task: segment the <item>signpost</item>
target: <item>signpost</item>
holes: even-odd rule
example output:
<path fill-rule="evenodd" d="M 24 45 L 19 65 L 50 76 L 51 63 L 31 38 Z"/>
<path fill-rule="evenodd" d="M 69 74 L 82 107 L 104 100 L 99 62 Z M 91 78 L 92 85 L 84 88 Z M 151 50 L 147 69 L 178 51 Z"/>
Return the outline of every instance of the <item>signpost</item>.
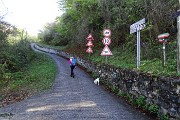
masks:
<path fill-rule="evenodd" d="M 86 51 L 88 53 L 93 53 L 93 51 L 91 47 L 88 47 Z"/>
<path fill-rule="evenodd" d="M 130 26 L 130 34 L 137 32 L 145 28 L 146 27 L 145 22 L 145 18 L 143 18 L 143 19 L 135 23 Z"/>
<path fill-rule="evenodd" d="M 89 53 L 89 56 L 90 56 L 90 53 L 93 53 L 93 51 L 91 47 L 94 46 L 92 42 L 93 39 L 94 41 L 94 39 L 91 33 L 90 33 L 86 39 L 88 40 L 88 43 L 85 45 L 89 47 L 87 48 L 86 52 Z"/>
<path fill-rule="evenodd" d="M 106 64 L 107 62 L 107 56 L 111 56 L 112 54 L 112 53 L 109 48 L 108 45 L 112 44 L 111 43 L 111 39 L 109 38 L 111 35 L 111 30 L 109 29 L 104 29 L 103 32 L 104 37 L 102 41 L 105 46 L 101 53 L 101 56 L 106 56 Z"/>
<path fill-rule="evenodd" d="M 135 23 L 130 26 L 130 34 L 137 32 L 137 68 L 139 68 L 140 64 L 140 30 L 144 29 L 146 27 L 145 22 L 145 18 L 143 18 L 143 19 Z"/>
<path fill-rule="evenodd" d="M 102 56 L 111 56 L 112 54 L 112 53 L 107 45 L 106 45 L 101 53 Z"/>
<path fill-rule="evenodd" d="M 174 18 L 177 18 L 177 31 L 178 29 L 177 36 L 177 73 L 180 74 L 180 10 L 179 10 L 171 16 Z M 180 0 L 179 0 L 179 4 L 180 4 Z"/>
<path fill-rule="evenodd" d="M 168 42 L 168 38 L 170 34 L 169 33 L 166 33 L 158 35 L 159 42 L 163 43 L 163 66 L 165 66 L 166 62 L 166 54 L 165 50 L 166 46 L 165 46 Z"/>
<path fill-rule="evenodd" d="M 104 45 L 110 45 L 111 43 L 111 39 L 108 37 L 104 37 L 102 41 Z"/>
<path fill-rule="evenodd" d="M 177 23 L 177 30 L 178 28 L 177 38 L 178 42 L 176 43 L 178 44 L 177 47 L 178 47 L 177 54 L 178 52 L 177 57 L 177 73 L 180 74 L 180 14 L 178 14 Z M 180 4 L 180 0 L 179 1 L 179 6 Z M 178 11 L 180 11 L 179 9 Z"/>
<path fill-rule="evenodd" d="M 90 33 L 86 39 L 88 40 L 92 40 L 90 41 L 94 40 L 94 39 L 91 33 Z"/>
<path fill-rule="evenodd" d="M 176 10 L 178 11 L 174 13 L 172 13 L 171 18 L 175 19 L 176 17 L 177 19 L 177 73 L 180 74 L 180 10 Z M 179 4 L 180 4 L 180 0 L 179 0 Z"/>
<path fill-rule="evenodd" d="M 94 46 L 92 42 L 93 41 L 88 41 L 89 42 L 85 45 L 87 46 L 91 46 L 89 47 Z"/>
<path fill-rule="evenodd" d="M 110 37 L 111 35 L 111 30 L 109 29 L 104 29 L 103 31 L 103 35 L 106 37 Z"/>

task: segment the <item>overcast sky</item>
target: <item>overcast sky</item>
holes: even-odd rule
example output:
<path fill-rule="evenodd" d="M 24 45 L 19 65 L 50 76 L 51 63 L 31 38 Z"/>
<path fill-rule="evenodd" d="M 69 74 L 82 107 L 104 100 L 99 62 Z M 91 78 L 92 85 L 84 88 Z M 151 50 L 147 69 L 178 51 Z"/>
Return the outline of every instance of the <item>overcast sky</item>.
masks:
<path fill-rule="evenodd" d="M 0 15 L 1 15 L 5 14 L 7 10 L 6 8 L 8 8 L 8 13 L 3 20 L 4 20 L 20 28 L 26 29 L 29 33 L 34 34 L 38 32 L 47 22 L 53 22 L 57 16 L 59 16 L 63 13 L 59 10 L 57 0 L 0 0 Z"/>

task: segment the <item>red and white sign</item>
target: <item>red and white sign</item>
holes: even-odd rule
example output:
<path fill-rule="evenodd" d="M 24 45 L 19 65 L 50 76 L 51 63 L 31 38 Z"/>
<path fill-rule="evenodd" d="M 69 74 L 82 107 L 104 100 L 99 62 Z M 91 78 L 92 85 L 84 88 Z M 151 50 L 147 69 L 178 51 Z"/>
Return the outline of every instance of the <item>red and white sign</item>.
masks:
<path fill-rule="evenodd" d="M 101 56 L 111 56 L 112 54 L 112 53 L 107 45 L 106 45 L 101 53 Z"/>
<path fill-rule="evenodd" d="M 110 45 L 111 43 L 111 39 L 108 37 L 104 37 L 102 41 L 104 45 Z"/>
<path fill-rule="evenodd" d="M 86 52 L 89 53 L 93 53 L 93 51 L 91 47 L 94 46 L 92 42 L 93 39 L 94 41 L 94 39 L 91 33 L 87 36 L 86 40 L 87 38 L 88 42 L 88 43 L 85 45 L 89 47 L 87 48 Z"/>
<path fill-rule="evenodd" d="M 158 39 L 163 39 L 168 38 L 170 34 L 169 33 L 166 33 L 158 35 Z"/>
<path fill-rule="evenodd" d="M 94 37 L 93 39 L 91 32 L 86 39 L 89 40 L 94 40 Z"/>
<path fill-rule="evenodd" d="M 93 51 L 91 47 L 88 47 L 86 51 L 88 53 L 93 53 Z"/>
<path fill-rule="evenodd" d="M 89 42 L 85 45 L 88 46 L 94 46 L 92 42 L 93 41 L 87 41 Z"/>
<path fill-rule="evenodd" d="M 111 35 L 111 30 L 109 29 L 104 29 L 103 31 L 103 35 L 106 37 L 110 37 Z"/>

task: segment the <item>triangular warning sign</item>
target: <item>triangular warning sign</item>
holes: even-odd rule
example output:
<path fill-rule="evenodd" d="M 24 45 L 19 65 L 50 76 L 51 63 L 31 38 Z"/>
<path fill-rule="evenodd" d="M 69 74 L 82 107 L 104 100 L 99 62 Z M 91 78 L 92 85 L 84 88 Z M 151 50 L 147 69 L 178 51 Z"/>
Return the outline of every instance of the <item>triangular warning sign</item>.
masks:
<path fill-rule="evenodd" d="M 92 34 L 89 34 L 87 38 L 85 39 L 90 40 L 94 40 L 94 37 L 93 39 Z"/>
<path fill-rule="evenodd" d="M 88 53 L 93 53 L 93 51 L 91 47 L 88 47 L 86 51 Z"/>
<path fill-rule="evenodd" d="M 87 39 L 92 38 L 92 34 L 89 34 L 87 38 Z"/>
<path fill-rule="evenodd" d="M 91 41 L 87 41 L 89 42 L 85 45 L 88 46 L 94 46 L 92 42 Z"/>
<path fill-rule="evenodd" d="M 112 54 L 112 53 L 107 45 L 106 45 L 101 53 L 101 56 L 111 56 Z"/>

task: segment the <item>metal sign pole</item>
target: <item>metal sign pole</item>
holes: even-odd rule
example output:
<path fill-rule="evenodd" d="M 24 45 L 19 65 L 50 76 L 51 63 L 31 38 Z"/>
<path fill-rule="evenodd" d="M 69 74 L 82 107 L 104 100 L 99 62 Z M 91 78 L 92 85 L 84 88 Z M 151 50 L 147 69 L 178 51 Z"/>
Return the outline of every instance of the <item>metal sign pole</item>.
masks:
<path fill-rule="evenodd" d="M 138 30 L 137 33 L 137 68 L 139 68 L 140 64 L 140 30 Z"/>
<path fill-rule="evenodd" d="M 107 62 L 107 55 L 106 57 L 106 64 Z"/>
<path fill-rule="evenodd" d="M 166 59 L 165 50 L 165 42 L 163 42 L 163 65 L 164 67 L 166 63 Z"/>
<path fill-rule="evenodd" d="M 130 26 L 130 34 L 137 32 L 137 68 L 139 68 L 140 64 L 140 30 L 142 30 L 146 27 L 145 22 L 145 18 L 144 18 L 139 21 L 135 23 Z"/>
<path fill-rule="evenodd" d="M 177 49 L 178 47 L 177 52 L 177 73 L 180 74 L 180 16 L 178 16 L 177 19 L 177 27 L 178 31 L 177 36 Z"/>

